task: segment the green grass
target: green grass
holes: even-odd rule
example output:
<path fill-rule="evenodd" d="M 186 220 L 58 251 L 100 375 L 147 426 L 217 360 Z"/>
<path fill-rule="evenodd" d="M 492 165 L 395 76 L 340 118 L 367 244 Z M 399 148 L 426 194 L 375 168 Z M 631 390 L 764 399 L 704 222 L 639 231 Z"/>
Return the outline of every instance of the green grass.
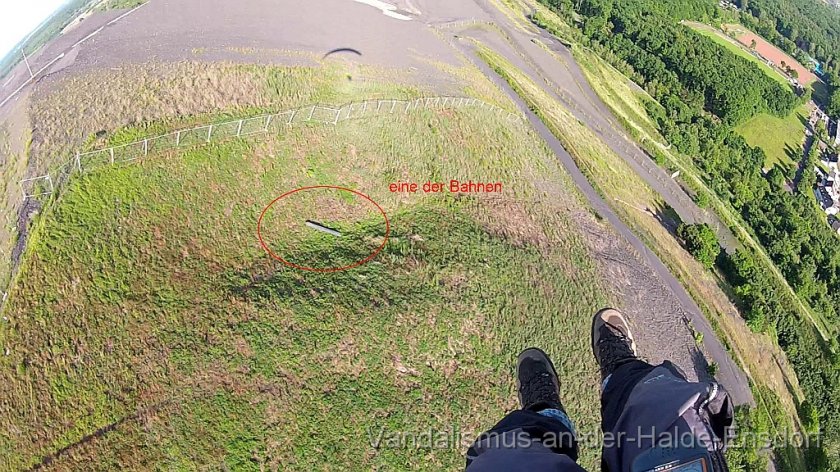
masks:
<path fill-rule="evenodd" d="M 489 427 L 516 404 L 513 374 L 514 356 L 527 345 L 544 346 L 564 373 L 563 397 L 582 431 L 598 431 L 598 375 L 587 344 L 591 310 L 612 301 L 570 214 L 582 206 L 556 160 L 533 133 L 480 110 L 419 111 L 343 122 L 336 127 L 302 126 L 263 140 L 239 140 L 148 159 L 131 166 L 103 168 L 75 179 L 55 205 L 41 218 L 4 314 L 11 319 L 0 326 L 0 348 L 10 350 L 0 361 L 4 398 L 0 411 L 0 469 L 26 468 L 66 446 L 71 450 L 55 459 L 57 467 L 102 470 L 225 468 L 233 470 L 287 469 L 461 469 L 466 441 L 441 449 L 373 449 L 369 442 L 379 433 L 461 430 L 466 439 Z M 291 187 L 327 183 L 360 189 L 380 203 L 391 218 L 392 235 L 382 255 L 353 271 L 324 274 L 295 271 L 269 259 L 256 242 L 256 219 L 265 204 Z M 505 193 L 494 197 L 389 193 L 387 183 L 397 179 L 417 181 L 450 179 L 503 180 Z M 346 250 L 313 237 L 300 239 L 299 251 L 312 259 L 331 257 Z M 591 445 L 582 450 L 582 464 L 594 469 L 600 451 Z M 86 442 L 81 439 L 111 424 L 113 428 Z M 368 236 L 382 236 L 374 225 Z"/>
<path fill-rule="evenodd" d="M 805 132 L 808 113 L 807 105 L 802 105 L 786 117 L 782 118 L 767 114 L 759 114 L 736 127 L 736 131 L 743 136 L 750 145 L 761 148 L 767 154 L 764 166 L 768 170 L 777 165 L 787 172 L 795 167 L 802 156 L 802 148 Z"/>
<path fill-rule="evenodd" d="M 149 0 L 105 0 L 96 5 L 96 10 L 107 11 L 105 10 L 124 9 L 129 9 L 134 8 L 147 2 Z"/>
<path fill-rule="evenodd" d="M 735 40 L 727 36 L 726 33 L 711 26 L 700 23 L 686 21 L 684 24 L 700 34 L 709 38 L 713 41 L 731 52 L 752 62 L 758 66 L 765 74 L 784 85 L 789 86 L 789 80 L 773 68 L 734 42 Z"/>
<path fill-rule="evenodd" d="M 591 86 L 619 119 L 637 135 L 648 137 L 656 142 L 661 142 L 665 141 L 658 132 L 655 124 L 647 114 L 644 102 L 654 100 L 651 96 L 639 88 L 628 78 L 590 50 L 579 46 L 573 46 L 572 51 L 574 56 L 587 78 Z"/>

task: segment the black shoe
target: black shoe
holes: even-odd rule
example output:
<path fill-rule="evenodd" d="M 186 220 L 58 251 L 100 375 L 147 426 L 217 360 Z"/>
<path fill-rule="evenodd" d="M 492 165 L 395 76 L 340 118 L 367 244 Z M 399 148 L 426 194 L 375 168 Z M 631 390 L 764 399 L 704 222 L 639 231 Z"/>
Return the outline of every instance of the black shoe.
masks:
<path fill-rule="evenodd" d="M 563 409 L 560 399 L 559 389 L 560 383 L 555 368 L 545 352 L 537 348 L 528 348 L 519 354 L 517 365 L 517 385 L 520 402 L 522 409 L 540 410 L 548 408 Z"/>
<path fill-rule="evenodd" d="M 592 346 L 594 355 L 600 367 L 602 381 L 616 370 L 620 365 L 638 358 L 635 342 L 629 328 L 627 321 L 621 313 L 614 309 L 607 308 L 600 311 L 594 317 L 592 327 Z"/>

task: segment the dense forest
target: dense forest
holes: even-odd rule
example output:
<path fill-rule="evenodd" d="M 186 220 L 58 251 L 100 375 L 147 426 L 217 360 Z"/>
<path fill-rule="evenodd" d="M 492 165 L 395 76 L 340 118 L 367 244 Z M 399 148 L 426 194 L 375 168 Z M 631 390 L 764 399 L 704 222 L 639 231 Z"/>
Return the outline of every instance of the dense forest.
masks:
<path fill-rule="evenodd" d="M 762 112 L 784 117 L 805 99 L 767 76 L 753 64 L 678 23 L 682 19 L 717 21 L 715 2 L 703 0 L 674 1 L 625 0 L 541 0 L 562 14 L 578 13 L 585 42 L 600 55 L 639 84 L 657 100 L 645 105 L 664 137 L 682 153 L 693 157 L 711 188 L 741 214 L 798 295 L 831 325 L 840 320 L 840 241 L 824 221 L 812 194 L 814 175 L 807 171 L 794 192 L 782 187 L 793 177 L 782 175 L 778 169 L 763 175 L 764 152 L 749 146 L 732 126 Z M 821 340 L 814 327 L 797 316 L 797 300 L 762 269 L 751 252 L 743 250 L 731 256 L 721 254 L 718 263 L 735 288 L 744 316 L 752 330 L 773 333 L 785 350 L 816 413 L 825 448 L 808 450 L 809 467 L 814 470 L 840 467 L 840 460 L 823 452 L 840 446 L 840 360 Z"/>

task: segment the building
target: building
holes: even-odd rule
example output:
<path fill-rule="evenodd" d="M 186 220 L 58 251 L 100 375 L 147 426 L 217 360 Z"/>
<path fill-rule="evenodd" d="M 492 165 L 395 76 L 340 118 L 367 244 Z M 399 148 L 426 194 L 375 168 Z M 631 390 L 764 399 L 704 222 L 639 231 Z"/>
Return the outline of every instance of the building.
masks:
<path fill-rule="evenodd" d="M 840 125 L 837 120 L 830 120 L 829 125 L 827 129 L 829 133 L 829 140 L 833 141 L 834 145 L 840 145 Z"/>
<path fill-rule="evenodd" d="M 834 179 L 834 176 L 830 176 L 824 181 L 824 185 L 823 187 L 825 191 L 829 196 L 831 201 L 835 204 L 840 200 L 840 195 L 837 194 L 840 190 L 840 183 Z"/>
<path fill-rule="evenodd" d="M 832 229 L 839 234 L 840 234 L 840 219 L 834 216 L 830 216 L 829 219 L 829 223 Z"/>

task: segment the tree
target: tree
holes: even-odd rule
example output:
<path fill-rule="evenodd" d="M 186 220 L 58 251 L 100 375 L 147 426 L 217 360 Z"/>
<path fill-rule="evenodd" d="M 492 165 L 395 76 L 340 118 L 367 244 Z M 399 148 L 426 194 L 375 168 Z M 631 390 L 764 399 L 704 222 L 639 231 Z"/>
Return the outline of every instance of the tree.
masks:
<path fill-rule="evenodd" d="M 708 224 L 703 223 L 701 224 L 681 224 L 677 231 L 678 236 L 684 241 L 686 249 L 705 267 L 708 269 L 713 266 L 721 249 L 716 236 L 714 232 Z"/>
<path fill-rule="evenodd" d="M 819 433 L 819 413 L 808 400 L 804 400 L 799 407 L 799 415 L 802 420 L 805 431 L 810 434 L 814 435 Z"/>
<path fill-rule="evenodd" d="M 783 172 L 777 164 L 767 173 L 767 179 L 770 184 L 775 191 L 780 191 L 784 186 L 786 180 Z"/>

